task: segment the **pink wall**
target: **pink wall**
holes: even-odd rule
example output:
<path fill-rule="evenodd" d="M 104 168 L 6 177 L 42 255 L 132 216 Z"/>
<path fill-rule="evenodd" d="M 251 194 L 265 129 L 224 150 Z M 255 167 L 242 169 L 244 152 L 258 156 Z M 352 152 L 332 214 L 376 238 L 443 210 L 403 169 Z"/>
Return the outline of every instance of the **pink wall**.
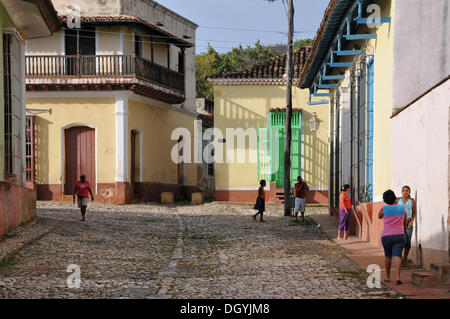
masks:
<path fill-rule="evenodd" d="M 36 215 L 36 191 L 6 183 L 0 182 L 0 236 L 10 231 L 21 224 L 20 223 L 29 221 L 31 219 Z"/>

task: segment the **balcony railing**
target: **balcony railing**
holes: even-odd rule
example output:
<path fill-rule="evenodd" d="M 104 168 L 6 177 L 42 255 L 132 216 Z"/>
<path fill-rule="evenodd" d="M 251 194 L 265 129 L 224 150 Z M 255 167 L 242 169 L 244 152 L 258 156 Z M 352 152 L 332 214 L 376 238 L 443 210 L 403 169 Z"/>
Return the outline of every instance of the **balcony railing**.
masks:
<path fill-rule="evenodd" d="M 145 59 L 131 55 L 97 55 L 93 56 L 89 55 L 79 56 L 74 56 L 66 55 L 64 56 L 26 56 L 26 76 L 40 78 L 83 78 L 106 77 L 126 77 L 131 78 L 135 77 L 144 80 L 150 81 L 184 92 L 184 74 L 169 69 Z"/>

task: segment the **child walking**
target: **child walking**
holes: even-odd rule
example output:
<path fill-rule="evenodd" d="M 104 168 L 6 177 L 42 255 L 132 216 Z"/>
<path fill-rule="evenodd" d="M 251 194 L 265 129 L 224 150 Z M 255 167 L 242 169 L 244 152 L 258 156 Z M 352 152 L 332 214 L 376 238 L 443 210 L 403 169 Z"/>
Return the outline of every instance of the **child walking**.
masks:
<path fill-rule="evenodd" d="M 259 214 L 260 216 L 260 222 L 265 222 L 265 220 L 263 220 L 263 214 L 265 210 L 265 192 L 264 187 L 266 186 L 266 182 L 265 180 L 261 180 L 260 182 L 260 186 L 258 190 L 258 196 L 255 204 L 254 209 L 258 211 L 254 216 L 253 214 L 253 219 L 256 220 L 256 218 Z"/>

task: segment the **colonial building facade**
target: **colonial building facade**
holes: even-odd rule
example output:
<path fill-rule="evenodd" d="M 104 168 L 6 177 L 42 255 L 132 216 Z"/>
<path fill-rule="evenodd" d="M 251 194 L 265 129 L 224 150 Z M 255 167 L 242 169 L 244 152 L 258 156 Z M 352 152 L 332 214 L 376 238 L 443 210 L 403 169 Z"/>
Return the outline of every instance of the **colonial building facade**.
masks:
<path fill-rule="evenodd" d="M 214 101 L 215 105 L 214 120 L 215 127 L 225 134 L 227 129 L 241 129 L 249 134 L 245 138 L 245 148 L 238 146 L 237 141 L 243 136 L 233 137 L 226 136 L 222 139 L 216 138 L 216 153 L 221 152 L 227 160 L 221 163 L 216 163 L 216 199 L 221 201 L 254 202 L 261 178 L 267 180 L 267 201 L 280 203 L 284 197 L 284 158 L 286 83 L 284 76 L 286 69 L 286 54 L 244 70 L 212 76 L 209 80 L 214 86 Z M 291 150 L 291 187 L 300 175 L 311 186 L 307 196 L 307 203 L 324 204 L 328 202 L 329 159 L 328 154 L 328 102 L 322 102 L 320 97 L 310 97 L 308 90 L 304 90 L 294 87 L 293 92 L 292 139 Z M 298 82 L 298 77 L 312 48 L 304 47 L 294 52 L 294 84 Z M 245 154 L 245 162 L 238 162 L 238 151 Z M 252 137 L 257 140 L 257 145 L 250 145 Z M 312 120 L 315 124 L 312 130 L 309 124 Z M 234 139 L 234 143 L 228 143 Z"/>
<path fill-rule="evenodd" d="M 329 203 L 331 213 L 338 214 L 340 186 L 348 183 L 351 188 L 351 198 L 359 218 L 353 218 L 351 228 L 357 234 L 381 247 L 382 221 L 376 217 L 383 205 L 382 193 L 391 188 L 401 197 L 401 186 L 408 185 L 417 201 L 417 216 L 414 227 L 412 257 L 415 262 L 426 267 L 433 263 L 448 263 L 449 250 L 448 241 L 448 147 L 448 76 L 450 72 L 448 44 L 449 39 L 447 17 L 450 12 L 448 1 L 368 0 L 331 0 L 314 42 L 312 51 L 300 77 L 299 86 L 304 89 L 328 91 L 330 106 L 330 158 Z"/>
<path fill-rule="evenodd" d="M 2 1 L 0 3 L 0 48 L 2 52 L 0 59 L 1 76 L 0 81 L 0 211 L 0 236 L 35 216 L 36 212 L 36 191 L 26 187 L 26 177 L 29 171 L 28 162 L 26 156 L 26 143 L 30 136 L 25 131 L 26 121 L 25 62 L 24 50 L 26 39 L 40 38 L 50 36 L 59 29 L 59 24 L 55 10 L 51 2 L 43 0 L 27 1 Z"/>
<path fill-rule="evenodd" d="M 31 40 L 27 43 L 26 62 L 28 102 L 27 107 L 33 115 L 35 137 L 34 160 L 35 173 L 32 177 L 36 183 L 38 199 L 53 200 L 65 199 L 72 194 L 75 183 L 80 174 L 85 174 L 99 200 L 107 202 L 128 203 L 134 200 L 152 201 L 159 199 L 162 191 L 170 191 L 175 193 L 176 198 L 186 197 L 197 187 L 197 168 L 194 163 L 175 164 L 171 158 L 171 150 L 178 140 L 172 140 L 172 131 L 177 127 L 187 128 L 193 133 L 196 116 L 195 93 L 195 34 L 197 25 L 153 1 L 146 0 L 97 2 L 77 0 L 68 5 L 66 1 L 54 0 L 62 26 L 62 31 L 54 34 L 51 38 Z"/>

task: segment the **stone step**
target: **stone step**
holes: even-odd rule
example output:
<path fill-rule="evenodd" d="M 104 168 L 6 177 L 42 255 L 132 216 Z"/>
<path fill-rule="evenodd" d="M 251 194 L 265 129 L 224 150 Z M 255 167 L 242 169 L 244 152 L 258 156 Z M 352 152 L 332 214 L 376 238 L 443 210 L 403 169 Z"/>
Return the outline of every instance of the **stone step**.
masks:
<path fill-rule="evenodd" d="M 438 275 L 433 274 L 429 272 L 413 272 L 412 275 L 412 280 L 413 284 L 419 287 L 429 287 L 441 284 L 441 277 Z"/>
<path fill-rule="evenodd" d="M 450 264 L 444 264 L 446 265 L 442 265 L 441 270 L 441 281 L 443 284 L 450 285 Z"/>
<path fill-rule="evenodd" d="M 442 274 L 442 270 L 446 267 L 450 265 L 448 264 L 431 264 L 430 267 L 430 271 L 432 274 L 441 276 Z"/>

